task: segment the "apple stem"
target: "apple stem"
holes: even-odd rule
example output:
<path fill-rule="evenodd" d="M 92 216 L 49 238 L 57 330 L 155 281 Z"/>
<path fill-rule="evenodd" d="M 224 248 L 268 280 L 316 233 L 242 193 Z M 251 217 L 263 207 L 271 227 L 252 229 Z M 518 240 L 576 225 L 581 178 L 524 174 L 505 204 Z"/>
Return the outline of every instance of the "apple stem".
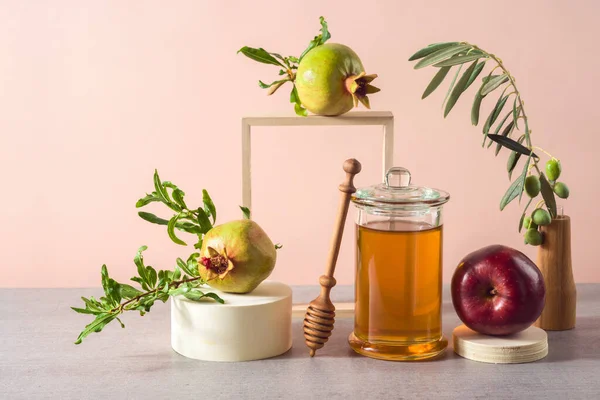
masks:
<path fill-rule="evenodd" d="M 492 288 L 491 292 L 490 290 L 490 295 L 494 296 L 495 295 L 497 294 L 497 290 L 494 288 Z"/>

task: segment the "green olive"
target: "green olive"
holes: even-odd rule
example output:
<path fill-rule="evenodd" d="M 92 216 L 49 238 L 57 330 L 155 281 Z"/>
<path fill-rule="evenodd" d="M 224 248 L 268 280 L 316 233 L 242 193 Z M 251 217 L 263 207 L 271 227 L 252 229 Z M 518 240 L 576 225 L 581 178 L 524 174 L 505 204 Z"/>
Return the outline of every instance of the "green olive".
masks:
<path fill-rule="evenodd" d="M 551 218 L 550 214 L 546 210 L 539 208 L 535 210 L 534 210 L 531 217 L 534 223 L 540 226 L 547 225 L 551 224 Z"/>
<path fill-rule="evenodd" d="M 531 175 L 526 178 L 524 188 L 525 186 L 525 190 L 529 197 L 534 198 L 539 194 L 541 187 L 540 181 L 538 176 L 536 175 Z"/>
<path fill-rule="evenodd" d="M 538 227 L 538 225 L 533 222 L 531 217 L 530 216 L 526 216 L 524 219 L 523 224 L 523 228 L 525 229 L 534 228 L 532 229 L 537 229 Z"/>
<path fill-rule="evenodd" d="M 562 182 L 556 182 L 554 186 L 554 191 L 557 196 L 563 199 L 567 199 L 569 196 L 569 189 L 567 185 Z"/>
<path fill-rule="evenodd" d="M 553 158 L 546 163 L 546 172 L 547 178 L 551 181 L 556 181 L 559 177 L 561 173 L 561 165 L 559 160 Z"/>
<path fill-rule="evenodd" d="M 525 234 L 524 237 L 526 244 L 530 244 L 534 246 L 538 246 L 538 245 L 542 244 L 543 238 L 541 233 L 536 229 L 528 229 Z"/>

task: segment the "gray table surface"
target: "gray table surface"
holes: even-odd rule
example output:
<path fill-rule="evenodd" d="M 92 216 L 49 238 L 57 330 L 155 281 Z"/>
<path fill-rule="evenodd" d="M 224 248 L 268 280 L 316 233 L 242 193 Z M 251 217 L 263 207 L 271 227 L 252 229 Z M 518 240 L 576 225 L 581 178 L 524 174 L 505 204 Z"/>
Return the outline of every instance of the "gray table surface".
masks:
<path fill-rule="evenodd" d="M 91 316 L 73 313 L 68 306 L 79 306 L 79 296 L 100 295 L 97 289 L 0 289 L 0 399 L 152 399 L 156 398 L 251 399 L 310 399 L 314 398 L 379 399 L 447 398 L 484 399 L 542 398 L 547 399 L 600 399 L 600 284 L 578 285 L 577 327 L 573 331 L 549 332 L 549 354 L 545 359 L 529 364 L 495 365 L 469 361 L 458 356 L 449 348 L 444 358 L 437 361 L 404 363 L 374 360 L 354 354 L 345 342 L 353 323 L 350 318 L 338 320 L 330 342 L 311 359 L 303 342 L 301 319 L 293 319 L 293 347 L 288 353 L 272 359 L 240 363 L 212 363 L 187 359 L 170 349 L 169 304 L 157 304 L 152 312 L 143 317 L 133 313 L 124 317 L 125 330 L 112 323 L 101 334 L 93 334 L 78 347 L 72 343 Z M 459 324 L 445 288 L 443 310 L 444 333 L 449 337 L 453 328 Z M 294 287 L 294 302 L 308 302 L 318 294 L 317 287 Z M 352 287 L 335 287 L 333 297 L 339 301 L 352 300 Z"/>

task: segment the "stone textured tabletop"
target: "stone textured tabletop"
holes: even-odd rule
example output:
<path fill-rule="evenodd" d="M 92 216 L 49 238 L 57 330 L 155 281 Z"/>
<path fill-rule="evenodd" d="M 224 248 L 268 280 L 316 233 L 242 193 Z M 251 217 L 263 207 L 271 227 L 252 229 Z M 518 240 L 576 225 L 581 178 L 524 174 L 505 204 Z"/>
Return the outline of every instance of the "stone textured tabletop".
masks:
<path fill-rule="evenodd" d="M 374 360 L 354 354 L 345 341 L 352 328 L 352 319 L 338 320 L 330 342 L 311 359 L 303 342 L 301 319 L 294 319 L 293 348 L 286 354 L 272 359 L 241 363 L 208 363 L 184 358 L 170 349 L 169 304 L 157 304 L 151 313 L 142 318 L 136 313 L 124 316 L 125 330 L 113 323 L 100 334 L 92 334 L 78 347 L 73 342 L 90 317 L 72 312 L 68 306 L 79 306 L 81 295 L 100 295 L 96 289 L 0 289 L 0 399 L 152 399 L 156 398 L 249 399 L 310 399 L 314 398 L 375 399 L 451 398 L 476 399 L 600 399 L 600 284 L 578 285 L 577 327 L 572 331 L 549 332 L 549 356 L 532 364 L 496 365 L 478 363 L 460 358 L 449 348 L 444 358 L 437 361 L 403 363 Z M 443 311 L 444 331 L 448 338 L 459 321 L 454 312 L 445 287 Z M 294 302 L 307 302 L 318 295 L 317 287 L 295 287 Z M 352 300 L 351 287 L 335 287 L 333 293 L 338 302 Z"/>

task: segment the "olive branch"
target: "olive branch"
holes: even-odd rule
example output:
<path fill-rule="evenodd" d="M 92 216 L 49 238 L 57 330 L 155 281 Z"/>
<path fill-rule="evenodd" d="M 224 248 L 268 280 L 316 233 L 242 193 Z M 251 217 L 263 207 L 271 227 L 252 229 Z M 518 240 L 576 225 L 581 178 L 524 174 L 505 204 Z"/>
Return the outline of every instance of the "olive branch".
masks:
<path fill-rule="evenodd" d="M 540 245 L 544 239 L 538 229 L 539 225 L 551 224 L 551 219 L 557 217 L 557 211 L 555 195 L 566 199 L 569 195 L 569 188 L 562 182 L 557 182 L 561 169 L 560 161 L 541 148 L 533 146 L 531 139 L 532 132 L 525 109 L 525 104 L 517 87 L 515 79 L 507 69 L 500 58 L 472 44 L 465 42 L 446 42 L 432 44 L 418 51 L 410 57 L 409 61 L 418 61 L 413 68 L 418 69 L 430 66 L 439 68 L 422 95 L 422 99 L 426 98 L 438 88 L 453 67 L 457 67 L 442 105 L 444 118 L 448 115 L 460 97 L 475 81 L 483 71 L 487 63 L 494 64 L 493 68 L 483 77 L 475 95 L 471 110 L 471 123 L 478 126 L 480 119 L 480 111 L 483 100 L 494 91 L 501 92 L 483 125 L 483 140 L 482 147 L 490 147 L 496 142 L 495 153 L 496 157 L 504 146 L 511 151 L 507 163 L 509 181 L 522 156 L 527 156 L 522 171 L 512 183 L 500 201 L 500 211 L 516 198 L 520 201 L 524 190 L 530 197 L 524 208 L 519 223 L 519 233 L 525 226 L 525 244 Z M 545 175 L 539 167 L 540 158 L 533 150 L 539 151 L 551 158 L 546 162 Z M 530 218 L 526 216 L 527 210 L 533 201 L 540 193 L 542 198 L 535 206 Z M 512 95 L 512 107 L 506 107 Z M 504 109 L 509 109 L 503 117 L 499 119 Z M 515 130 L 521 133 L 515 141 Z M 468 64 L 466 70 L 461 74 L 462 68 Z M 522 121 L 521 128 L 518 121 Z"/>

